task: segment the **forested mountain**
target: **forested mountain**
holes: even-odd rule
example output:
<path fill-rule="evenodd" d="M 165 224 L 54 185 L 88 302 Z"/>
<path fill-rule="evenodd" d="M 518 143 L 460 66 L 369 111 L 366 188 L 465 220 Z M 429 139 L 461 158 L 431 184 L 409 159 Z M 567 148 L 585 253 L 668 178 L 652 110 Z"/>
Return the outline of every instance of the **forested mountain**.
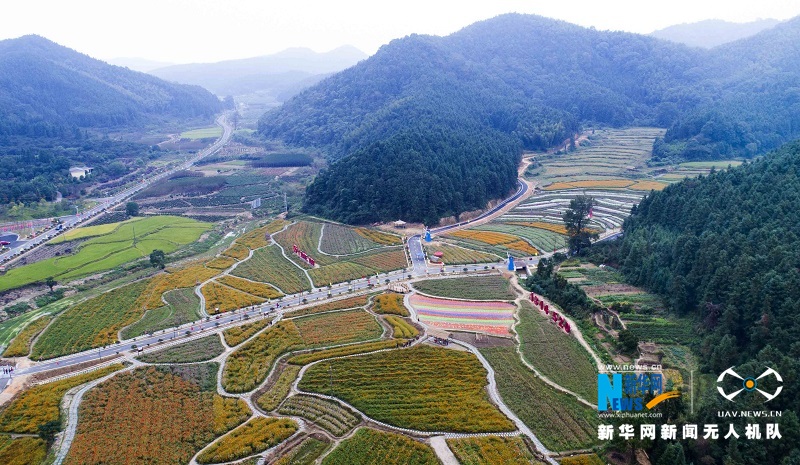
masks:
<path fill-rule="evenodd" d="M 80 127 L 109 128 L 143 124 L 169 118 L 186 118 L 209 117 L 223 108 L 219 99 L 200 87 L 172 84 L 149 75 L 110 65 L 54 43 L 39 36 L 25 36 L 20 38 L 0 41 L 0 134 L 16 134 L 36 136 L 54 135 L 66 128 Z"/>
<path fill-rule="evenodd" d="M 800 253 L 800 142 L 794 142 L 754 162 L 696 179 L 686 180 L 647 196 L 624 223 L 624 239 L 611 254 L 628 280 L 663 295 L 677 311 L 695 316 L 698 324 L 700 360 L 704 370 L 715 377 L 729 367 L 736 366 L 739 372 L 762 373 L 766 364 L 782 373 L 784 386 L 795 386 L 800 380 Z M 794 464 L 800 456 L 800 424 L 796 414 L 800 409 L 800 390 L 785 388 L 782 395 L 769 402 L 768 410 L 785 410 L 781 423 L 783 441 L 727 441 L 711 449 L 694 444 L 688 445 L 693 463 L 713 463 L 702 459 L 703 454 L 715 455 L 716 462 L 749 464 L 772 463 Z M 705 423 L 715 423 L 717 411 L 732 408 L 711 388 Z M 761 402 L 750 407 L 757 410 L 766 408 Z"/>
<path fill-rule="evenodd" d="M 775 19 L 763 19 L 745 23 L 736 23 L 713 19 L 693 23 L 673 25 L 650 33 L 650 36 L 695 47 L 711 48 L 755 35 L 764 30 L 771 28 L 781 22 Z"/>
<path fill-rule="evenodd" d="M 129 129 L 160 122 L 201 118 L 207 120 L 223 108 L 220 99 L 200 87 L 172 84 L 149 75 L 110 65 L 54 43 L 38 36 L 26 36 L 16 39 L 0 41 L 0 214 L 8 214 L 15 205 L 56 199 L 58 190 L 65 196 L 77 194 L 90 183 L 115 179 L 143 166 L 147 159 L 158 156 L 158 152 L 139 144 L 114 141 L 98 136 L 98 131 Z M 87 165 L 95 169 L 89 180 L 75 181 L 69 174 L 69 166 Z"/>
<path fill-rule="evenodd" d="M 398 175 L 395 165 L 379 171 L 363 165 L 376 161 L 375 144 L 381 142 L 385 150 L 398 151 L 389 143 L 398 132 L 427 141 L 442 131 L 456 131 L 461 138 L 472 138 L 473 152 L 462 151 L 468 165 L 482 150 L 478 140 L 488 140 L 486 135 L 500 133 L 517 140 L 521 147 L 532 150 L 548 148 L 572 136 L 583 124 L 625 125 L 634 124 L 670 127 L 665 139 L 656 145 L 656 162 L 755 155 L 800 134 L 800 102 L 797 95 L 800 60 L 796 43 L 800 43 L 800 19 L 788 21 L 748 39 L 707 51 L 631 33 L 599 31 L 537 16 L 510 14 L 474 24 L 445 38 L 415 35 L 390 42 L 368 59 L 321 82 L 263 116 L 259 123 L 260 134 L 291 144 L 326 148 L 333 162 L 371 147 L 375 157 L 360 157 L 359 168 L 378 175 L 362 188 L 366 199 L 379 194 L 382 186 Z M 320 176 L 326 187 L 309 188 L 308 211 L 327 210 L 340 187 L 334 180 L 345 176 Z M 335 219 L 348 219 L 343 210 L 375 213 L 355 216 L 367 221 L 391 219 L 352 198 L 348 209 L 332 209 Z M 406 199 L 397 199 L 396 211 L 405 212 L 411 220 L 425 216 Z M 443 197 L 454 199 L 463 194 L 464 185 L 454 184 L 453 191 L 441 186 Z M 436 214 L 458 214 L 462 209 L 451 202 Z M 509 151 L 502 155 L 507 162 L 517 158 L 510 145 L 504 145 Z M 422 179 L 420 172 L 404 173 L 410 182 Z M 455 146 L 431 150 L 430 155 L 454 150 Z M 490 173 L 478 172 L 478 183 L 484 183 Z M 497 190 L 506 192 L 514 186 L 509 182 Z"/>
<path fill-rule="evenodd" d="M 148 73 L 166 80 L 187 84 L 199 85 L 220 96 L 249 94 L 255 92 L 267 92 L 279 100 L 317 82 L 327 75 L 347 68 L 366 58 L 366 54 L 351 46 L 343 46 L 325 53 L 318 53 L 306 48 L 293 48 L 271 55 L 212 63 L 181 64 L 153 69 Z"/>

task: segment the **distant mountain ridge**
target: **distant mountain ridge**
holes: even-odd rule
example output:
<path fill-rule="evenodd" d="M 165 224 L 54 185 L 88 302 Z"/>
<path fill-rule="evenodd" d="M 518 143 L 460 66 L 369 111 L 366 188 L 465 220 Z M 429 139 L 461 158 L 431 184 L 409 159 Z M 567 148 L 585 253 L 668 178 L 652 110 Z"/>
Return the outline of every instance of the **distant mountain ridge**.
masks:
<path fill-rule="evenodd" d="M 223 108 L 220 100 L 200 87 L 170 83 L 149 75 L 114 66 L 62 46 L 39 36 L 32 35 L 19 38 L 0 41 L 0 134 L 22 134 L 33 135 L 65 127 L 98 127 L 113 128 L 132 125 L 141 125 L 169 118 L 209 118 Z"/>
<path fill-rule="evenodd" d="M 327 52 L 319 53 L 307 48 L 291 48 L 275 54 L 257 57 L 209 63 L 181 64 L 151 70 L 150 74 L 169 81 L 199 85 L 220 96 L 245 94 L 265 89 L 272 91 L 276 95 L 292 90 L 298 86 L 309 85 L 316 82 L 331 73 L 343 70 L 366 58 L 366 54 L 351 46 L 343 46 Z"/>
<path fill-rule="evenodd" d="M 106 61 L 110 64 L 117 66 L 128 68 L 135 71 L 146 72 L 156 69 L 174 65 L 174 63 L 159 61 L 136 57 L 118 57 Z"/>
<path fill-rule="evenodd" d="M 497 173 L 471 170 L 470 180 L 455 165 L 480 160 L 480 152 L 502 154 L 501 159 L 512 162 L 518 149 L 541 150 L 572 136 L 583 124 L 620 126 L 638 124 L 670 128 L 655 148 L 655 161 L 751 156 L 776 147 L 800 133 L 800 47 L 800 17 L 747 38 L 708 51 L 637 34 L 588 29 L 562 21 L 531 15 L 507 14 L 471 25 L 447 37 L 414 35 L 392 41 L 368 59 L 311 87 L 260 118 L 259 133 L 287 144 L 325 148 L 333 164 L 307 189 L 306 211 L 344 221 L 359 222 L 386 221 L 395 216 L 414 221 L 457 214 L 488 199 L 485 181 Z M 432 185 L 420 171 L 410 171 L 403 161 L 420 156 L 445 179 L 434 186 L 445 200 L 433 206 L 418 201 Z M 397 177 L 403 177 L 407 195 L 389 209 L 373 199 L 382 197 L 383 186 L 392 185 Z M 505 175 L 490 182 L 501 185 L 495 192 L 514 187 Z M 447 155 L 448 169 L 438 170 L 436 158 L 443 153 Z M 484 137 L 495 138 L 499 144 L 489 148 Z M 459 140 L 472 151 L 458 150 Z"/>
<path fill-rule="evenodd" d="M 745 23 L 735 23 L 714 19 L 692 23 L 678 24 L 652 32 L 650 36 L 674 42 L 696 47 L 711 48 L 752 36 L 778 25 L 781 21 L 774 19 L 762 19 Z"/>

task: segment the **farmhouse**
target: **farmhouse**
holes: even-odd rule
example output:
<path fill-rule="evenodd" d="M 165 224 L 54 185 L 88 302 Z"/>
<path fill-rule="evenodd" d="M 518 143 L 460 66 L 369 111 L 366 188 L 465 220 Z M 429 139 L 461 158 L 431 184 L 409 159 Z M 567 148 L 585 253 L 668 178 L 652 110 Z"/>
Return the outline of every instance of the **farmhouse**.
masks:
<path fill-rule="evenodd" d="M 93 172 L 93 168 L 87 167 L 70 167 L 69 171 L 72 178 L 79 179 L 82 177 L 86 177 Z"/>

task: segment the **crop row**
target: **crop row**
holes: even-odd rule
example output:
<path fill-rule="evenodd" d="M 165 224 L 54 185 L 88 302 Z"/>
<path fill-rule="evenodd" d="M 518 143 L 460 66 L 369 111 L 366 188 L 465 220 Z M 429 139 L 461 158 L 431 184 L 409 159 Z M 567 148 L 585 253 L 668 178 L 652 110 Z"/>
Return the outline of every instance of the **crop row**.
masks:
<path fill-rule="evenodd" d="M 474 276 L 468 277 L 424 280 L 413 283 L 413 287 L 423 293 L 438 297 L 452 298 L 474 300 L 515 300 L 516 296 L 511 287 L 510 282 L 499 274 L 491 274 L 486 276 Z"/>
<path fill-rule="evenodd" d="M 3 354 L 4 357 L 23 357 L 29 354 L 31 344 L 36 336 L 39 335 L 52 320 L 52 317 L 48 315 L 43 315 L 28 324 L 25 328 L 20 331 L 11 343 L 7 347 Z"/>
<path fill-rule="evenodd" d="M 280 408 L 279 413 L 286 415 L 299 416 L 311 421 L 331 433 L 335 436 L 340 437 L 344 435 L 360 423 L 360 417 L 333 401 L 308 395 L 299 394 L 290 397 L 284 401 Z"/>
<path fill-rule="evenodd" d="M 388 323 L 392 326 L 393 332 L 393 336 L 396 338 L 410 339 L 415 337 L 420 333 L 417 329 L 407 321 L 399 316 L 391 315 L 387 315 L 385 318 Z"/>
<path fill-rule="evenodd" d="M 355 228 L 356 233 L 377 244 L 389 246 L 398 245 L 402 245 L 402 239 L 398 236 L 380 231 L 366 228 Z"/>
<path fill-rule="evenodd" d="M 273 287 L 267 284 L 255 282 L 229 275 L 225 275 L 216 279 L 216 281 L 230 287 L 255 296 L 267 299 L 275 299 L 284 295 L 278 291 Z"/>
<path fill-rule="evenodd" d="M 309 290 L 311 286 L 305 274 L 282 256 L 280 248 L 273 245 L 256 250 L 251 258 L 241 263 L 231 274 L 255 281 L 269 283 L 275 286 L 285 293 L 291 294 Z"/>
<path fill-rule="evenodd" d="M 384 432 L 366 428 L 361 428 L 351 437 L 343 441 L 322 461 L 322 465 L 351 465 L 355 464 L 368 465 L 439 465 L 440 461 L 431 447 L 425 444 L 399 434 Z"/>
<path fill-rule="evenodd" d="M 234 327 L 224 330 L 222 334 L 227 344 L 232 347 L 237 346 L 257 333 L 257 332 L 271 324 L 272 320 L 266 319 L 261 319 L 254 322 Z"/>
<path fill-rule="evenodd" d="M 277 408 L 290 391 L 292 385 L 300 371 L 301 367 L 293 365 L 285 365 L 281 371 L 277 379 L 274 384 L 259 395 L 255 396 L 256 403 L 263 411 L 270 412 Z"/>
<path fill-rule="evenodd" d="M 298 330 L 299 336 L 305 347 L 311 348 L 364 341 L 380 337 L 382 333 L 382 328 L 372 315 L 363 310 L 351 310 L 341 312 L 320 314 L 299 318 L 293 320 Z"/>
<path fill-rule="evenodd" d="M 388 314 L 397 315 L 405 317 L 409 316 L 409 311 L 404 305 L 404 295 L 392 293 L 385 293 L 373 297 L 373 312 L 380 314 Z"/>
<path fill-rule="evenodd" d="M 336 359 L 320 362 L 308 369 L 298 385 L 300 389 L 334 396 L 344 400 L 371 418 L 400 427 L 428 431 L 476 432 L 509 431 L 514 429 L 513 425 L 488 399 L 485 389 L 487 372 L 473 354 L 428 346 L 419 346 L 409 349 L 380 352 L 354 357 Z"/>
<path fill-rule="evenodd" d="M 256 417 L 231 432 L 204 450 L 197 458 L 197 462 L 203 464 L 228 462 L 262 452 L 282 442 L 294 434 L 299 427 L 293 420 L 285 418 L 274 418 Z"/>
<path fill-rule="evenodd" d="M 369 295 L 360 295 L 325 303 L 304 309 L 288 311 L 287 316 L 295 317 L 336 310 L 363 307 L 368 304 Z"/>
<path fill-rule="evenodd" d="M 380 245 L 370 240 L 362 234 L 359 234 L 356 229 L 344 226 L 333 224 L 324 224 L 321 231 L 322 237 L 320 245 L 320 249 L 327 253 L 337 255 L 348 255 L 362 252 L 379 247 Z"/>
<path fill-rule="evenodd" d="M 434 252 L 442 252 L 443 255 L 441 261 L 447 265 L 473 264 L 478 263 L 490 263 L 499 261 L 500 257 L 493 254 L 451 245 L 444 243 L 440 243 L 434 246 L 429 244 L 424 246 L 429 258 L 432 258 Z"/>
<path fill-rule="evenodd" d="M 229 287 L 212 281 L 204 285 L 201 290 L 206 302 L 206 309 L 209 314 L 214 314 L 254 305 L 264 302 L 262 298 L 241 292 Z"/>
<path fill-rule="evenodd" d="M 139 360 L 148 363 L 191 363 L 205 361 L 212 359 L 223 353 L 224 349 L 217 334 L 213 334 L 202 338 L 193 340 L 183 344 L 140 356 Z"/>
<path fill-rule="evenodd" d="M 309 352 L 296 355 L 289 359 L 288 363 L 296 365 L 305 365 L 319 360 L 323 360 L 329 358 L 340 357 L 377 351 L 381 350 L 397 348 L 403 341 L 391 339 L 392 340 L 384 340 L 359 344 L 353 344 L 327 349 Z"/>
<path fill-rule="evenodd" d="M 485 436 L 481 437 L 470 437 L 455 439 L 447 439 L 447 444 L 457 458 L 461 465 L 474 465 L 495 464 L 518 465 L 541 464 L 532 454 L 521 437 L 506 437 Z"/>

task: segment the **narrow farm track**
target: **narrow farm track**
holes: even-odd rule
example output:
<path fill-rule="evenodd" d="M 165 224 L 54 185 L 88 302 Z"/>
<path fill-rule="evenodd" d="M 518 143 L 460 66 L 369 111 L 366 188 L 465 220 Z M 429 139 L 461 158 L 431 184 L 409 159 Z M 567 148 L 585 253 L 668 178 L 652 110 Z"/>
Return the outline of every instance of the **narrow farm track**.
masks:
<path fill-rule="evenodd" d="M 125 369 L 110 374 L 106 376 L 90 382 L 80 387 L 73 397 L 68 401 L 65 395 L 65 403 L 61 406 L 68 411 L 65 431 L 59 442 L 58 450 L 53 465 L 62 465 L 68 453 L 77 432 L 78 418 L 78 412 L 81 401 L 84 394 L 94 387 L 103 382 L 122 372 L 131 371 L 141 365 L 137 362 Z"/>
<path fill-rule="evenodd" d="M 514 313 L 515 322 L 512 327 L 515 343 L 515 351 L 518 355 L 522 363 L 532 371 L 541 380 L 555 389 L 573 396 L 580 402 L 591 408 L 597 408 L 597 406 L 589 401 L 583 398 L 578 394 L 560 385 L 541 373 L 531 364 L 526 360 L 521 350 L 521 341 L 518 333 L 515 328 L 521 321 L 518 315 L 522 300 L 526 300 L 524 296 L 524 291 L 517 281 L 516 276 L 511 279 L 512 287 L 523 292 L 523 296 L 515 300 L 516 305 L 518 310 Z M 599 359 L 593 351 L 583 339 L 582 334 L 576 330 L 574 322 L 570 318 L 569 322 L 572 327 L 572 331 L 578 339 L 581 344 L 588 352 L 596 362 L 600 363 Z M 598 363 L 598 369 L 603 368 Z"/>

